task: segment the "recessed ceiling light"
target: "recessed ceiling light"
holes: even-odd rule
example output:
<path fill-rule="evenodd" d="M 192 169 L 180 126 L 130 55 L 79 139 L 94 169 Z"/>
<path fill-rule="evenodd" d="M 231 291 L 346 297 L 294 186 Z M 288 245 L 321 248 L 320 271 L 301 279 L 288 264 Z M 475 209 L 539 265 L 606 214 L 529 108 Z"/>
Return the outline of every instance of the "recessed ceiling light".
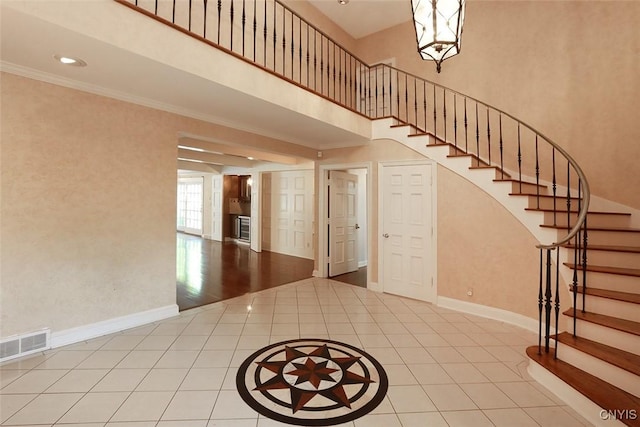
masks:
<path fill-rule="evenodd" d="M 54 58 L 59 62 L 65 65 L 77 66 L 78 67 L 83 67 L 88 66 L 86 62 L 80 59 L 72 57 L 59 55 L 54 55 Z"/>
<path fill-rule="evenodd" d="M 248 160 L 254 160 L 254 158 L 252 157 L 247 157 Z"/>
<path fill-rule="evenodd" d="M 338 3 L 341 5 L 345 5 L 349 3 L 349 0 L 338 0 Z"/>

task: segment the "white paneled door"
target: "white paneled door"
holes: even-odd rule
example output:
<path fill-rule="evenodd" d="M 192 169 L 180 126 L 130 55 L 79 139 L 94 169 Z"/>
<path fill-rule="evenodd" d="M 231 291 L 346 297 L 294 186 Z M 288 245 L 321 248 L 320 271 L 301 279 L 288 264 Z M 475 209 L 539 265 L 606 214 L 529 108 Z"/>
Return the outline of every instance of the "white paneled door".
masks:
<path fill-rule="evenodd" d="M 381 217 L 380 239 L 382 288 L 385 292 L 426 301 L 435 302 L 437 294 L 434 282 L 433 239 L 432 169 L 434 166 L 430 164 L 412 164 L 410 165 L 383 165 L 381 175 Z"/>
<path fill-rule="evenodd" d="M 358 228 L 356 211 L 357 201 L 358 176 L 340 171 L 330 171 L 329 190 L 329 273 L 330 277 L 358 270 L 357 237 Z"/>

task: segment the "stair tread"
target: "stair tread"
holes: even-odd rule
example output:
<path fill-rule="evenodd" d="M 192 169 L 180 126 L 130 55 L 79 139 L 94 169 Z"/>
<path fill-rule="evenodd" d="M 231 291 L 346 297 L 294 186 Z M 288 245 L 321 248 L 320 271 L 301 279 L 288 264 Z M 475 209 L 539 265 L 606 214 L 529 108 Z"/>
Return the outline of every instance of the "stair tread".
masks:
<path fill-rule="evenodd" d="M 573 317 L 575 313 L 577 319 L 586 321 L 604 326 L 621 331 L 640 336 L 640 323 L 629 320 L 614 317 L 596 313 L 577 311 L 571 308 L 563 312 L 564 315 Z"/>
<path fill-rule="evenodd" d="M 563 332 L 556 336 L 556 341 L 572 347 L 585 353 L 607 362 L 618 367 L 634 374 L 640 376 L 640 356 L 629 352 L 594 341 L 581 337 L 574 337 L 571 333 Z"/>
<path fill-rule="evenodd" d="M 621 227 L 606 227 L 594 226 L 596 227 L 587 226 L 588 231 L 602 231 L 619 232 L 640 233 L 640 229 L 635 228 Z M 565 229 L 568 227 L 565 225 L 562 226 L 558 225 L 553 225 L 541 224 L 540 226 L 546 228 L 550 228 Z"/>
<path fill-rule="evenodd" d="M 631 214 L 626 212 L 621 212 L 599 211 L 588 211 L 588 215 L 600 215 L 631 216 Z M 554 212 L 554 209 L 532 208 L 525 208 L 526 211 L 550 212 Z M 556 209 L 555 212 L 567 214 L 567 210 Z M 569 212 L 576 214 L 579 212 L 577 209 L 573 209 Z M 566 200 L 566 197 L 558 196 L 556 197 L 560 200 Z"/>
<path fill-rule="evenodd" d="M 605 289 L 596 288 L 592 287 L 588 287 L 585 294 L 599 297 L 632 303 L 636 304 L 640 304 L 640 294 L 631 293 Z M 585 293 L 584 286 L 577 286 L 576 289 L 578 293 Z M 572 291 L 574 287 L 572 284 L 571 289 Z"/>
<path fill-rule="evenodd" d="M 640 246 L 634 246 L 612 245 L 600 245 L 588 244 L 587 250 L 595 250 L 617 252 L 621 252 L 640 253 Z M 571 244 L 564 244 L 563 247 L 570 249 L 575 249 L 577 245 Z"/>
<path fill-rule="evenodd" d="M 567 196 L 560 196 L 556 195 L 556 196 L 545 194 L 541 194 L 525 192 L 513 192 L 508 194 L 511 196 L 526 196 L 531 197 L 550 198 L 554 198 L 554 197 L 559 200 L 567 200 Z M 572 200 L 581 200 L 581 199 L 574 197 L 569 198 Z"/>
<path fill-rule="evenodd" d="M 527 347 L 526 353 L 528 357 L 549 371 L 576 390 L 591 400 L 605 410 L 620 410 L 622 411 L 640 407 L 640 398 L 628 393 L 601 379 L 559 359 L 554 359 L 553 353 L 543 353 L 539 355 L 537 346 Z M 630 426 L 640 426 L 640 419 L 624 419 L 623 422 Z"/>
<path fill-rule="evenodd" d="M 640 269 L 631 268 L 615 267 L 606 266 L 590 265 L 588 264 L 586 268 L 587 272 L 588 271 L 613 274 L 631 276 L 640 277 Z M 582 270 L 583 269 L 582 265 L 576 265 L 572 263 L 564 263 L 564 265 L 572 269 Z"/>

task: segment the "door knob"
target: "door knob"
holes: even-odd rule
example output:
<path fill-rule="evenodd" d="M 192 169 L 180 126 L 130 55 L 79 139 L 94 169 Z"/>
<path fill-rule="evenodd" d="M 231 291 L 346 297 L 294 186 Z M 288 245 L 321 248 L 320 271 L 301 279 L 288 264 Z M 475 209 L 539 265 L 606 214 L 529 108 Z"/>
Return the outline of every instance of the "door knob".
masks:
<path fill-rule="evenodd" d="M 356 223 L 355 225 L 355 229 L 359 229 L 360 228 L 359 224 Z"/>
<path fill-rule="evenodd" d="M 389 234 L 388 233 L 384 233 L 383 236 L 384 238 L 388 238 L 389 236 Z"/>

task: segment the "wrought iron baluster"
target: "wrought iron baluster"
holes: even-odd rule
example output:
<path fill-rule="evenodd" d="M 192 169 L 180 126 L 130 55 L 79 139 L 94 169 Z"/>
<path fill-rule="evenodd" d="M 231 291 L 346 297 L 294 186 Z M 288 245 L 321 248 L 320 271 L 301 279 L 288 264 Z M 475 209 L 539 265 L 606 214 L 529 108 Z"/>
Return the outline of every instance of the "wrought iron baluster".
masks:
<path fill-rule="evenodd" d="M 283 8 L 282 21 L 282 75 L 285 76 L 286 56 L 286 9 Z"/>
<path fill-rule="evenodd" d="M 423 81 L 423 94 L 424 114 L 424 120 L 425 132 L 428 132 L 428 128 L 427 123 L 428 123 L 427 116 L 428 106 L 427 99 L 427 95 L 426 82 Z"/>
<path fill-rule="evenodd" d="M 583 238 L 582 253 L 582 275 L 583 273 L 582 282 L 583 289 L 582 300 L 582 312 L 585 313 L 586 311 L 586 304 L 587 282 L 587 256 L 588 234 L 588 215 L 584 218 L 582 238 Z M 579 187 L 580 189 L 583 182 L 579 181 Z"/>
<path fill-rule="evenodd" d="M 518 123 L 517 130 L 517 138 L 518 150 L 517 155 L 518 171 L 519 193 L 522 194 L 522 162 L 521 139 L 521 130 L 520 123 Z"/>
<path fill-rule="evenodd" d="M 191 31 L 192 15 L 192 0 L 189 0 L 188 5 L 188 30 Z M 157 10 L 156 13 L 157 15 Z"/>
<path fill-rule="evenodd" d="M 501 179 L 504 179 L 504 161 L 503 154 L 504 156 L 503 149 L 504 151 L 503 141 L 502 120 L 502 113 L 500 113 L 499 120 L 499 143 L 500 163 Z"/>
<path fill-rule="evenodd" d="M 333 53 L 332 58 L 332 67 L 333 77 L 332 75 L 333 81 L 333 95 L 332 99 L 336 100 L 336 47 L 334 43 L 331 43 L 333 50 L 332 48 Z"/>
<path fill-rule="evenodd" d="M 446 91 L 447 90 L 443 89 L 443 117 L 444 137 L 444 141 L 448 143 L 447 134 L 447 118 L 446 97 Z"/>
<path fill-rule="evenodd" d="M 256 62 L 256 58 L 257 28 L 257 5 L 256 0 L 254 0 L 253 15 L 253 58 L 254 62 Z"/>
<path fill-rule="evenodd" d="M 220 44 L 221 22 L 222 1 L 223 0 L 218 0 L 217 3 L 217 10 L 218 14 L 217 21 L 217 44 Z"/>
<path fill-rule="evenodd" d="M 490 165 L 492 164 L 491 159 L 491 141 L 490 120 L 490 112 L 488 106 L 486 111 L 487 121 L 487 127 L 488 157 L 488 164 Z"/>
<path fill-rule="evenodd" d="M 420 130 L 420 128 L 418 125 L 418 80 L 414 76 L 413 81 L 413 107 L 414 115 L 416 123 L 416 129 Z"/>
<path fill-rule="evenodd" d="M 267 43 L 268 27 L 267 8 L 267 4 L 266 0 L 265 0 L 264 5 L 264 15 L 263 36 L 263 64 L 266 68 L 267 66 Z"/>
<path fill-rule="evenodd" d="M 573 270 L 572 284 L 573 298 L 573 304 L 574 312 L 572 317 L 573 327 L 573 336 L 575 337 L 577 333 L 577 321 L 576 317 L 578 285 L 579 287 L 578 278 L 578 272 L 576 267 Z M 571 222 L 571 207 L 572 203 L 571 198 L 571 182 L 570 163 L 567 161 L 567 198 L 566 202 L 567 206 L 567 221 L 569 225 Z M 581 244 L 580 234 L 577 234 L 574 238 L 574 266 L 578 266 L 578 261 Z"/>
<path fill-rule="evenodd" d="M 172 23 L 176 24 L 175 23 L 175 16 L 176 0 L 173 0 L 172 9 Z M 139 0 L 136 0 L 135 4 L 137 5 L 138 1 Z M 206 10 L 206 0 L 205 1 L 205 12 Z M 157 5 L 157 2 L 156 3 Z M 156 12 L 157 14 L 157 11 Z M 205 16 L 206 18 L 206 15 Z"/>
<path fill-rule="evenodd" d="M 433 112 L 434 132 L 434 137 L 437 138 L 437 113 L 436 109 L 437 105 L 436 98 L 436 87 L 437 86 L 433 85 Z"/>
<path fill-rule="evenodd" d="M 386 95 L 385 75 L 385 71 L 383 67 L 382 70 L 382 86 L 381 84 L 382 92 L 382 101 L 383 117 L 384 115 L 384 111 L 386 103 L 385 98 L 386 100 Z"/>
<path fill-rule="evenodd" d="M 277 67 L 277 63 L 276 59 L 277 55 L 277 37 L 276 30 L 277 32 L 276 6 L 277 4 L 274 0 L 273 7 L 273 70 L 276 71 Z"/>
<path fill-rule="evenodd" d="M 554 347 L 554 359 L 557 359 L 557 351 L 558 349 L 557 336 L 559 329 L 558 325 L 559 323 L 560 298 L 559 287 L 559 266 L 560 262 L 559 255 L 560 250 L 556 249 L 556 260 L 555 283 L 555 296 L 554 300 L 555 320 L 555 324 L 556 344 Z"/>
<path fill-rule="evenodd" d="M 375 85 L 374 93 L 375 95 L 375 118 L 379 117 L 378 96 L 378 80 L 379 68 L 377 67 L 376 66 L 374 79 Z"/>
<path fill-rule="evenodd" d="M 246 6 L 245 4 L 246 0 L 243 0 L 242 7 L 242 14 L 241 18 L 242 30 L 242 55 L 245 56 L 245 37 L 246 17 Z"/>
<path fill-rule="evenodd" d="M 233 51 L 233 37 L 234 31 L 233 33 L 234 25 L 234 0 L 231 0 L 230 5 L 230 50 Z"/>
<path fill-rule="evenodd" d="M 467 99 L 468 98 L 464 97 L 464 118 L 465 138 L 465 152 L 467 153 L 469 152 L 468 145 L 468 126 L 467 105 Z"/>
<path fill-rule="evenodd" d="M 309 25 L 305 25 L 306 29 L 306 60 L 306 72 L 307 76 L 306 81 L 308 86 L 310 87 L 310 56 L 309 37 L 310 39 L 309 32 Z M 314 85 L 314 89 L 315 91 L 315 87 Z"/>
<path fill-rule="evenodd" d="M 457 104 L 457 96 L 454 92 L 453 96 L 454 108 L 454 124 L 453 122 L 454 130 L 454 145 L 457 153 L 458 144 L 457 143 L 457 130 L 458 124 L 457 126 L 458 121 Z"/>
<path fill-rule="evenodd" d="M 551 249 L 546 249 L 546 273 L 545 303 L 545 353 L 549 353 L 550 332 L 551 322 L 552 297 L 551 284 Z"/>
<path fill-rule="evenodd" d="M 290 49 L 291 51 L 291 79 L 294 80 L 294 61 L 295 49 L 294 28 L 294 16 L 292 12 L 291 17 L 291 31 L 290 35 L 291 45 Z"/>
<path fill-rule="evenodd" d="M 408 94 L 408 77 L 406 73 L 405 74 L 405 84 L 404 82 L 405 90 L 405 122 L 408 123 L 410 122 L 409 117 L 409 113 Z"/>
<path fill-rule="evenodd" d="M 556 151 L 554 147 L 552 150 L 552 184 L 553 206 L 553 225 L 556 226 L 557 224 L 557 217 L 556 219 L 557 211 L 556 201 L 557 189 L 556 174 L 555 153 Z M 568 225 L 568 229 L 571 230 L 571 224 L 569 221 Z"/>
<path fill-rule="evenodd" d="M 539 250 L 540 255 L 539 264 L 539 287 L 538 300 L 539 322 L 539 326 L 538 349 L 538 355 L 542 355 L 542 330 L 543 318 L 542 314 L 543 310 L 543 257 L 543 250 L 541 247 Z"/>
<path fill-rule="evenodd" d="M 538 136 L 536 133 L 535 140 L 535 164 L 536 186 L 536 204 L 537 202 L 536 208 L 540 210 L 540 189 L 539 185 L 540 177 L 539 154 L 538 147 Z"/>
<path fill-rule="evenodd" d="M 206 40 L 207 24 L 207 8 L 208 0 L 203 0 L 203 12 L 204 16 L 203 21 L 203 38 L 205 38 Z M 174 20 L 175 18 L 175 0 L 174 2 Z"/>
<path fill-rule="evenodd" d="M 476 152 L 477 166 L 481 165 L 480 164 L 480 150 L 479 152 L 480 144 L 480 140 L 479 121 L 478 104 L 476 101 L 475 105 L 475 109 L 476 131 Z"/>

